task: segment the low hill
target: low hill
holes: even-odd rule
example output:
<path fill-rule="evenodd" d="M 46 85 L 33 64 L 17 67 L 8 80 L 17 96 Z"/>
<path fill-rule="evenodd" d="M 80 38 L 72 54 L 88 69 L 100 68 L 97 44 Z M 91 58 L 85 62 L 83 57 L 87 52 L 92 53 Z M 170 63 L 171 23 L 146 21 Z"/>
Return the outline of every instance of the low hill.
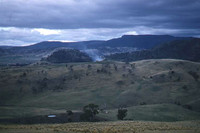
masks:
<path fill-rule="evenodd" d="M 194 38 L 196 39 L 186 40 L 178 40 L 167 43 L 157 46 L 154 48 L 150 50 L 145 50 L 133 52 L 125 53 L 121 53 L 113 54 L 109 56 L 106 56 L 107 59 L 122 61 L 134 61 L 146 59 L 180 59 L 200 62 L 200 39 Z"/>
<path fill-rule="evenodd" d="M 43 60 L 45 60 L 52 63 L 62 63 L 77 62 L 89 62 L 93 60 L 85 53 L 78 51 L 80 50 L 70 49 L 60 49 L 62 50 L 58 50 L 54 52 L 45 59 Z"/>
<path fill-rule="evenodd" d="M 110 110 L 122 107 L 131 107 L 149 105 L 146 110 L 151 110 L 152 106 L 151 105 L 157 104 L 161 107 L 155 107 L 159 110 L 162 110 L 162 104 L 167 104 L 174 105 L 173 107 L 180 110 L 178 112 L 187 112 L 187 118 L 187 119 L 194 119 L 195 115 L 199 116 L 200 108 L 200 101 L 199 97 L 200 93 L 199 86 L 200 88 L 200 64 L 193 62 L 181 60 L 174 60 L 165 59 L 161 60 L 146 60 L 128 63 L 118 62 L 77 63 L 49 64 L 43 62 L 27 66 L 19 67 L 0 67 L 0 100 L 1 110 L 0 117 L 19 116 L 40 115 L 41 110 L 43 114 L 53 112 L 59 112 L 59 110 L 65 110 L 69 109 L 74 110 L 81 110 L 84 105 L 91 103 L 98 104 L 103 110 Z M 174 114 L 172 120 L 182 120 L 186 119 L 184 116 L 178 119 Z M 169 113 L 175 114 L 176 113 L 169 109 Z M 165 108 L 170 108 L 173 106 L 165 106 Z M 164 114 L 157 114 L 158 116 Z"/>

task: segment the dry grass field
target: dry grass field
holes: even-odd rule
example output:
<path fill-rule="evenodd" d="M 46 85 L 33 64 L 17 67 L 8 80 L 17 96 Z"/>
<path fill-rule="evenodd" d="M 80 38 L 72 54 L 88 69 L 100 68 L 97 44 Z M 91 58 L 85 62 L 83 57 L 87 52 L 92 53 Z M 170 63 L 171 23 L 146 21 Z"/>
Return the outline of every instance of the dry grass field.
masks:
<path fill-rule="evenodd" d="M 108 122 L 88 123 L 77 123 L 57 124 L 50 124 L 30 125 L 0 125 L 0 133 L 200 133 L 200 121 L 194 121 L 174 122 L 155 122 L 135 121 L 119 121 L 117 122 Z"/>

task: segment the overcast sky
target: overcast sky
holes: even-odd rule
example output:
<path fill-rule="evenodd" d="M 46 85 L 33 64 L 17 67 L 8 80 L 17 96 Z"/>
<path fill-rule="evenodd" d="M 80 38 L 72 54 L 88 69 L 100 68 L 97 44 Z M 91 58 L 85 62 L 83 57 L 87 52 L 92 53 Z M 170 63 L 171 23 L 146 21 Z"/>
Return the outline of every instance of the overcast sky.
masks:
<path fill-rule="evenodd" d="M 115 37 L 119 37 L 125 34 L 131 34 L 135 35 L 146 34 L 168 34 L 178 36 L 189 36 L 200 37 L 200 0 L 0 0 L 0 45 L 28 45 L 42 41 L 51 40 L 72 41 L 95 40 L 106 40 Z"/>

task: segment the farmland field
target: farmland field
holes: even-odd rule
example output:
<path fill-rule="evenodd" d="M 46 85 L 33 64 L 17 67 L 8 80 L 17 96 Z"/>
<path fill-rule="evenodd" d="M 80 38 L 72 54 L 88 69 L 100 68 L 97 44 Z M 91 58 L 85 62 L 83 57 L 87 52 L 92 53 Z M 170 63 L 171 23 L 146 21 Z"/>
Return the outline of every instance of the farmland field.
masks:
<path fill-rule="evenodd" d="M 88 123 L 74 123 L 60 124 L 56 124 L 26 125 L 0 125 L 0 133 L 199 133 L 200 131 L 200 121 L 194 121 L 174 122 L 155 122 L 135 121 L 120 121 L 116 122 L 108 122 Z"/>

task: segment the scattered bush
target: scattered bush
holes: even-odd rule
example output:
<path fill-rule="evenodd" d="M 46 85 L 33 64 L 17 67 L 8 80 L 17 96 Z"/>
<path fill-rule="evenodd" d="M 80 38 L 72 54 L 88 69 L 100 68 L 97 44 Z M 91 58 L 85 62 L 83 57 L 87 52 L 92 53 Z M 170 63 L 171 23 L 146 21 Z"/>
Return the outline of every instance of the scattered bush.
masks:
<path fill-rule="evenodd" d="M 100 68 L 102 69 L 97 69 L 97 73 L 100 73 L 109 74 L 110 76 L 111 72 L 105 68 Z"/>
<path fill-rule="evenodd" d="M 146 105 L 146 102 L 141 102 L 140 105 Z"/>
<path fill-rule="evenodd" d="M 119 70 L 118 69 L 117 65 L 115 63 L 114 66 L 115 71 Z"/>
<path fill-rule="evenodd" d="M 190 74 L 197 82 L 199 78 L 199 76 L 196 72 L 192 71 L 189 71 L 188 74 Z"/>
<path fill-rule="evenodd" d="M 190 105 L 185 105 L 181 106 L 187 109 L 192 110 L 192 106 Z"/>
<path fill-rule="evenodd" d="M 182 105 L 181 104 L 179 101 L 175 101 L 174 104 L 178 105 Z"/>
<path fill-rule="evenodd" d="M 68 120 L 68 122 L 72 122 L 72 118 L 71 118 L 73 114 L 74 113 L 70 110 L 65 111 L 67 112 Z"/>
<path fill-rule="evenodd" d="M 73 112 L 71 110 L 67 110 L 66 112 L 68 116 L 74 115 L 73 114 Z"/>
<path fill-rule="evenodd" d="M 22 77 L 27 77 L 25 76 L 27 75 L 25 71 L 22 75 L 19 76 Z"/>
<path fill-rule="evenodd" d="M 173 71 L 169 71 L 170 74 L 174 74 L 176 72 L 172 70 Z"/>
<path fill-rule="evenodd" d="M 134 69 L 135 67 L 135 63 L 133 63 L 132 65 L 131 63 L 131 68 Z"/>
<path fill-rule="evenodd" d="M 87 66 L 88 69 L 92 69 L 92 66 L 90 65 Z"/>
<path fill-rule="evenodd" d="M 126 83 L 124 81 L 120 80 L 121 81 L 117 81 L 116 84 L 120 86 L 124 85 Z"/>
<path fill-rule="evenodd" d="M 185 85 L 181 88 L 183 88 L 183 90 L 187 90 L 187 85 Z"/>

